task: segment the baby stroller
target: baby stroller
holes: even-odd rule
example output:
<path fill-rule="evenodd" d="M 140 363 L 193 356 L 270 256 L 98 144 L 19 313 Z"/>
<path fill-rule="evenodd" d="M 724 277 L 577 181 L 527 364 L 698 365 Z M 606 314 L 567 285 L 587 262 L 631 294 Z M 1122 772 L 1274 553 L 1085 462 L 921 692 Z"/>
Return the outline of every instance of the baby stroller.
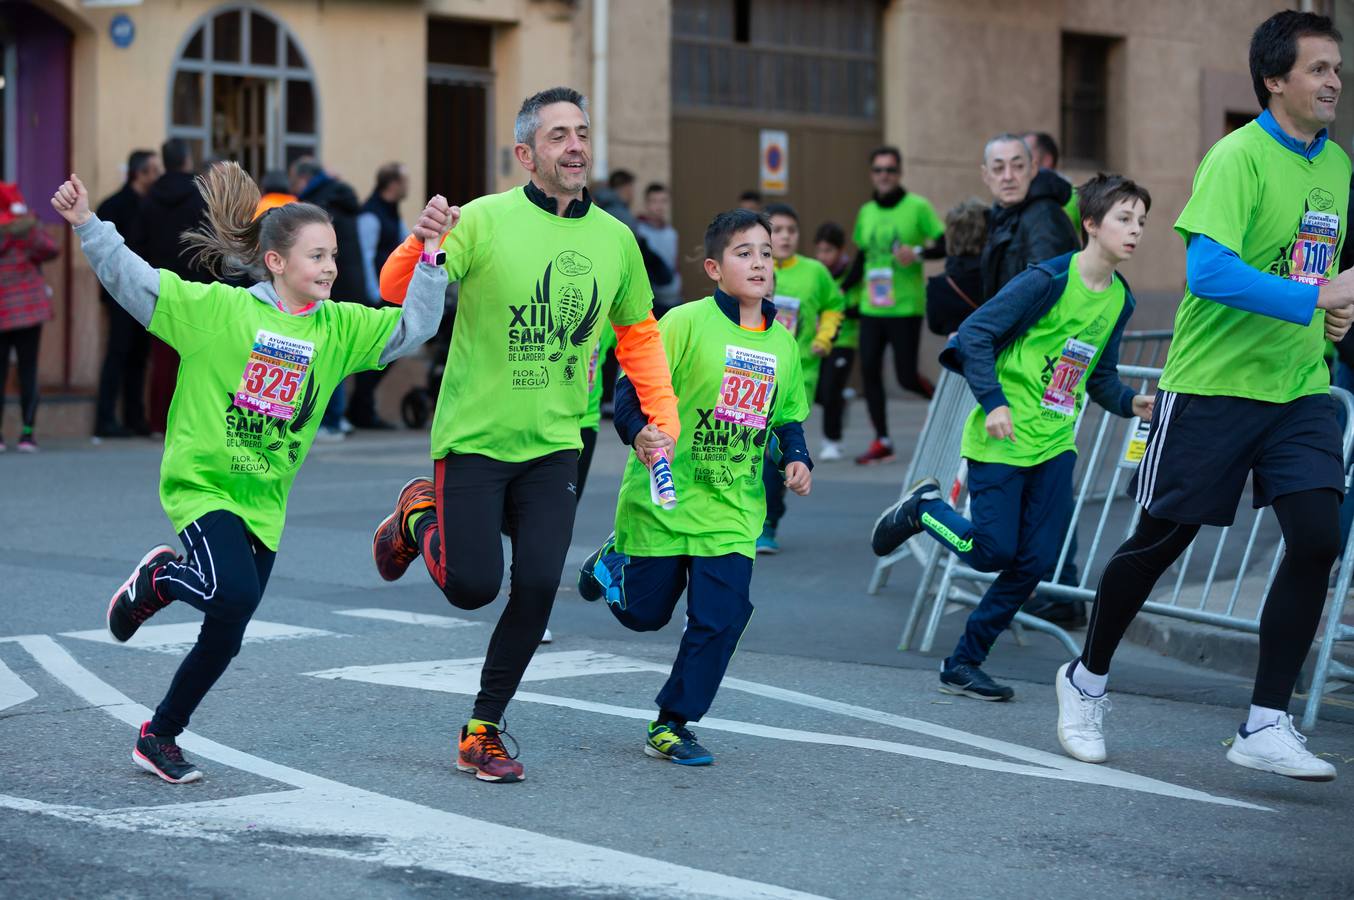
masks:
<path fill-rule="evenodd" d="M 458 283 L 449 283 L 445 296 L 443 316 L 437 332 L 426 346 L 429 357 L 429 367 L 426 386 L 416 386 L 408 390 L 401 401 L 401 417 L 406 426 L 412 429 L 421 429 L 427 426 L 435 407 L 447 360 L 453 331 L 458 299 Z"/>

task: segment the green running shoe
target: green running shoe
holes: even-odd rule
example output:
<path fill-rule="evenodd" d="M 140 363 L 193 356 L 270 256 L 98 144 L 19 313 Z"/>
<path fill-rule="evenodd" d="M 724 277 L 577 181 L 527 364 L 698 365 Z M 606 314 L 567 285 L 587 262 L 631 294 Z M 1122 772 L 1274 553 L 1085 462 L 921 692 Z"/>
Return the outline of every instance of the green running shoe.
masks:
<path fill-rule="evenodd" d="M 695 735 L 685 727 L 669 723 L 650 722 L 648 726 L 647 737 L 644 752 L 651 757 L 667 760 L 680 765 L 692 766 L 709 765 L 714 761 L 713 755 L 697 742 Z"/>

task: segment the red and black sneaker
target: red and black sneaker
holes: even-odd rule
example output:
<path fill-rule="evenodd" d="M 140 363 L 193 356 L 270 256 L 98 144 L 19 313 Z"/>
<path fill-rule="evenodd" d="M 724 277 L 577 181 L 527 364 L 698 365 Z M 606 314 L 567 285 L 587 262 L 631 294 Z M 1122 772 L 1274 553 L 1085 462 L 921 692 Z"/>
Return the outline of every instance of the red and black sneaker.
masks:
<path fill-rule="evenodd" d="M 173 738 L 163 738 L 147 732 L 151 722 L 145 722 L 141 727 L 139 735 L 134 747 L 132 758 L 136 765 L 170 783 L 181 784 L 201 780 L 203 776 L 201 771 L 194 765 L 185 760 L 181 750 Z"/>
<path fill-rule="evenodd" d="M 502 740 L 503 736 L 510 736 L 493 725 L 481 724 L 472 733 L 463 727 L 460 736 L 457 769 L 463 772 L 473 772 L 477 779 L 491 782 L 512 783 L 524 780 L 524 767 L 516 758 L 516 752 L 510 756 Z M 517 747 L 514 740 L 515 752 Z"/>
<path fill-rule="evenodd" d="M 420 547 L 408 528 L 408 517 L 416 511 L 435 509 L 435 492 L 433 483 L 429 478 L 419 476 L 406 483 L 399 494 L 394 511 L 379 524 L 373 536 L 372 551 L 374 563 L 381 577 L 387 581 L 394 581 L 402 577 L 411 563 L 420 555 Z"/>
<path fill-rule="evenodd" d="M 113 595 L 108 606 L 107 619 L 109 631 L 117 642 L 124 642 L 131 638 L 143 623 L 171 601 L 163 599 L 156 592 L 153 581 L 156 570 L 171 562 L 177 561 L 179 557 L 170 546 L 161 544 L 146 553 L 128 578 Z"/>
<path fill-rule="evenodd" d="M 856 458 L 855 462 L 859 465 L 867 465 L 895 461 L 895 455 L 893 445 L 885 439 L 875 439 L 864 453 Z"/>

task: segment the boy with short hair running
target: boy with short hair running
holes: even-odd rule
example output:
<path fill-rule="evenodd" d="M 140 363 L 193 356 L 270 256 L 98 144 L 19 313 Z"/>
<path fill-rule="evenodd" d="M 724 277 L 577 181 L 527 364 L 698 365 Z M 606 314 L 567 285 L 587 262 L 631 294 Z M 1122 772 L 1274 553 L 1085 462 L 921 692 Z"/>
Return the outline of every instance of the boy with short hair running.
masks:
<path fill-rule="evenodd" d="M 991 679 L 981 668 L 993 644 L 1056 561 L 1073 510 L 1073 476 L 1076 460 L 1075 425 L 1087 395 L 1115 415 L 1149 418 L 1154 400 L 1121 383 L 1117 370 L 1119 341 L 1134 306 L 1134 298 L 1117 270 L 1139 245 L 1151 200 L 1147 191 L 1125 177 L 1101 174 L 1080 187 L 1082 221 L 1087 237 L 1085 249 L 1030 267 L 965 320 L 942 354 L 941 363 L 963 374 L 978 401 L 965 427 L 961 453 L 969 460 L 970 521 L 944 502 L 936 479 L 926 478 L 878 518 L 871 540 L 876 555 L 884 556 L 923 530 L 975 570 L 1000 573 L 969 618 L 953 653 L 941 663 L 940 691 L 995 702 L 1013 698 L 1014 690 Z"/>
<path fill-rule="evenodd" d="M 859 341 L 860 307 L 864 292 L 860 282 L 844 293 L 845 306 L 842 320 L 828 356 L 821 364 L 821 375 L 816 400 L 823 408 L 824 439 L 818 461 L 837 461 L 845 457 L 841 446 L 845 415 L 845 390 L 851 374 Z M 815 258 L 827 267 L 840 291 L 853 261 L 845 251 L 846 237 L 843 228 L 835 222 L 823 222 L 815 234 Z"/>
<path fill-rule="evenodd" d="M 740 208 L 718 215 L 707 229 L 705 271 L 718 285 L 713 296 L 673 308 L 659 323 L 679 400 L 682 434 L 670 463 L 678 500 L 673 508 L 662 508 L 651 499 L 649 470 L 639 447 L 627 464 L 617 505 L 614 534 L 583 564 L 578 581 L 579 594 L 591 602 L 604 597 L 620 623 L 635 631 L 656 631 L 668 623 L 685 588 L 687 592 L 686 625 L 671 675 L 657 697 L 658 715 L 647 727 L 645 754 L 684 765 L 706 765 L 714 759 L 686 726 L 707 713 L 753 609 L 749 597 L 756 538 L 766 510 L 759 468 L 765 464 L 764 448 L 773 433 L 784 451 L 781 462 L 787 487 L 801 496 L 810 493 L 812 467 L 800 423 L 809 411 L 801 386 L 800 351 L 791 335 L 776 319 L 776 305 L 765 299 L 772 276 L 770 223 L 763 214 Z M 617 385 L 615 426 L 628 445 L 645 425 L 633 387 L 626 376 Z"/>
<path fill-rule="evenodd" d="M 496 600 L 502 581 L 504 559 L 499 530 L 506 525 L 513 553 L 508 601 L 490 640 L 472 713 L 459 732 L 456 767 L 485 782 L 522 782 L 525 768 L 503 745 L 504 712 L 545 633 L 570 543 L 575 516 L 582 419 L 588 407 L 589 363 L 603 327 L 616 330 L 616 355 L 635 387 L 648 422 L 634 438 L 645 453 L 671 448 L 681 428 L 642 256 L 631 229 L 593 204 L 586 188 L 592 159 L 585 99 L 578 91 L 558 86 L 526 98 L 515 121 L 516 159 L 531 177 L 525 186 L 470 201 L 459 225 L 433 259 L 461 283 L 457 319 L 430 436 L 434 478 L 415 477 L 400 491 L 394 511 L 379 524 L 373 537 L 373 560 L 382 579 L 396 581 L 421 554 L 431 579 L 454 607 L 476 610 Z M 442 214 L 428 209 L 409 239 L 389 257 L 381 273 L 382 297 L 397 303 L 423 246 L 416 239 L 438 230 Z"/>
<path fill-rule="evenodd" d="M 775 264 L 773 297 L 777 319 L 795 339 L 800 351 L 800 364 L 806 403 L 811 404 L 816 393 L 821 362 L 831 352 L 833 340 L 844 317 L 844 300 L 840 290 L 827 268 L 818 260 L 798 254 L 800 230 L 797 212 L 787 203 L 771 203 L 763 210 L 771 224 L 772 253 Z M 762 471 L 766 492 L 767 518 L 755 545 L 758 554 L 773 554 L 780 551 L 775 532 L 786 511 L 784 480 L 774 465 L 766 465 Z"/>
<path fill-rule="evenodd" d="M 1191 196 L 1174 227 L 1187 245 L 1187 285 L 1160 385 L 1159 400 L 1135 483 L 1142 512 L 1135 531 L 1111 557 L 1100 580 L 1082 655 L 1057 671 L 1058 739 L 1067 754 L 1089 763 L 1106 760 L 1103 728 L 1109 667 L 1117 644 L 1161 577 L 1189 545 L 1202 525 L 1229 526 L 1248 480 L 1253 477 L 1254 507 L 1273 506 L 1286 547 L 1259 620 L 1259 664 L 1249 711 L 1226 756 L 1229 761 L 1248 768 L 1311 781 L 1332 780 L 1336 767 L 1308 751 L 1286 710 L 1320 619 L 1332 565 L 1340 551 L 1339 511 L 1344 484 L 1340 430 L 1323 354 L 1326 339 L 1339 340 L 1349 329 L 1354 269 L 1337 275 L 1340 248 L 1346 237 L 1351 160 L 1327 134 L 1341 89 L 1339 35 L 1328 17 L 1289 11 L 1275 14 L 1255 30 L 1250 47 L 1251 71 L 1261 116 L 1215 143 L 1198 167 Z"/>
<path fill-rule="evenodd" d="M 114 227 L 91 214 L 85 187 L 74 173 L 54 194 L 51 205 L 74 227 L 97 278 L 122 308 L 182 356 L 174 401 L 170 409 L 160 481 L 160 499 L 184 546 L 183 558 L 165 544 L 152 548 L 113 595 L 107 610 L 108 629 L 118 642 L 128 641 L 145 621 L 173 601 L 180 600 L 204 613 L 203 628 L 150 721 L 142 724 L 132 755 L 134 763 L 173 784 L 200 780 L 201 770 L 184 758 L 175 739 L 239 650 L 247 624 L 261 601 L 277 553 L 291 484 L 313 441 L 326 403 L 337 384 L 350 374 L 380 367 L 417 349 L 436 332 L 442 311 L 447 273 L 431 265 L 417 267 L 403 311 L 327 301 L 337 271 L 335 234 L 328 213 L 312 204 L 294 203 L 253 216 L 260 197 L 254 182 L 235 162 L 219 163 L 197 181 L 207 205 L 207 226 L 183 237 L 217 276 L 258 280 L 251 288 L 187 282 L 167 270 L 155 270 L 128 248 Z"/>

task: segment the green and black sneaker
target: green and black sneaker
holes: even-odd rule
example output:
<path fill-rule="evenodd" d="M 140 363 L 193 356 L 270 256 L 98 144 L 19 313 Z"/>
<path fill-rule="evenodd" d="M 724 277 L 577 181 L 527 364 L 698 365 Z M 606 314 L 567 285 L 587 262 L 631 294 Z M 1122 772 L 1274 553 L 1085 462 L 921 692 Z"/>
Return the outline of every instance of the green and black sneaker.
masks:
<path fill-rule="evenodd" d="M 647 755 L 655 758 L 667 760 L 680 765 L 693 766 L 708 765 L 714 762 L 714 756 L 697 742 L 696 736 L 684 726 L 668 723 L 651 722 L 648 726 L 647 738 L 644 750 Z"/>

